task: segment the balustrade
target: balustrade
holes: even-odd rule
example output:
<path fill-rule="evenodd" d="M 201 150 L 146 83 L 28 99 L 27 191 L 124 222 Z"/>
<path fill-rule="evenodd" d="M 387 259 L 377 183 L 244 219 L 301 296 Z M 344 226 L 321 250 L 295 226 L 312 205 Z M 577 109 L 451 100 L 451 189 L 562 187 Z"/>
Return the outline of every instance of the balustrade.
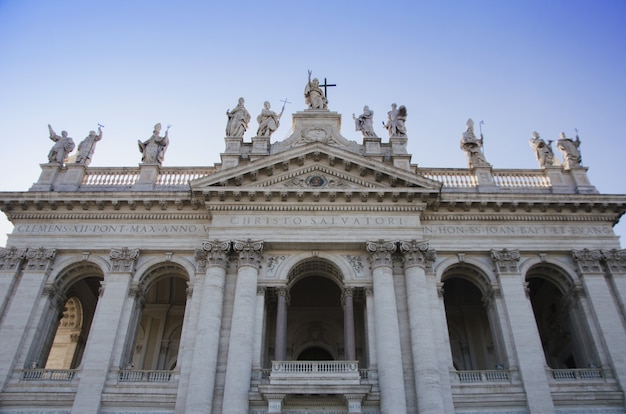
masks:
<path fill-rule="evenodd" d="M 22 369 L 21 381 L 71 381 L 75 377 L 77 370 L 71 369 Z"/>
<path fill-rule="evenodd" d="M 119 382 L 168 382 L 172 377 L 172 371 L 166 370 L 120 370 L 118 376 Z"/>

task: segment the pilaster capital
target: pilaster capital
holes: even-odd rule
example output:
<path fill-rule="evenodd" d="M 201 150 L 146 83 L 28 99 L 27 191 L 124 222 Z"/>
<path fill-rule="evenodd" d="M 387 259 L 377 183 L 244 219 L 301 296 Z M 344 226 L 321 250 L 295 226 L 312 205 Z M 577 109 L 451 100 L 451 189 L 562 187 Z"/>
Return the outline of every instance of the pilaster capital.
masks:
<path fill-rule="evenodd" d="M 500 287 L 499 285 L 493 286 L 493 285 L 489 287 L 489 288 L 484 294 L 482 298 L 482 302 L 485 308 L 486 309 L 490 309 L 494 304 L 496 299 L 501 297 L 501 292 Z"/>
<path fill-rule="evenodd" d="M 288 306 L 290 303 L 291 298 L 289 290 L 287 286 L 280 286 L 275 289 L 276 294 L 277 298 L 279 297 L 283 297 L 285 301 L 285 304 Z"/>
<path fill-rule="evenodd" d="M 432 271 L 433 265 L 436 259 L 436 250 L 429 248 L 429 241 L 419 241 L 413 240 L 411 241 L 399 241 L 399 247 L 400 251 L 404 257 L 404 264 L 405 268 L 416 266 Z"/>
<path fill-rule="evenodd" d="M 626 273 L 626 249 L 620 249 L 622 250 L 615 249 L 610 250 L 605 250 L 601 251 L 602 257 L 606 263 L 609 270 L 613 273 Z"/>
<path fill-rule="evenodd" d="M 46 285 L 43 289 L 42 296 L 46 296 L 49 298 L 51 306 L 59 310 L 60 311 L 63 307 L 65 303 L 62 293 L 58 289 L 55 285 Z"/>
<path fill-rule="evenodd" d="M 519 249 L 510 250 L 505 248 L 499 251 L 494 249 L 491 250 L 491 258 L 496 266 L 497 273 L 519 273 L 518 263 L 521 257 Z"/>
<path fill-rule="evenodd" d="M 578 266 L 578 270 L 580 274 L 589 273 L 603 273 L 603 270 L 601 266 L 600 262 L 603 256 L 601 250 L 590 250 L 585 248 L 581 250 L 572 250 L 571 253 L 574 260 Z"/>
<path fill-rule="evenodd" d="M 134 283 L 130 287 L 128 293 L 128 297 L 135 299 L 135 309 L 142 310 L 145 306 L 145 292 L 142 286 L 138 284 Z"/>
<path fill-rule="evenodd" d="M 25 255 L 25 260 L 27 260 L 26 269 L 30 271 L 40 271 L 47 272 L 56 255 L 56 249 L 53 248 L 49 249 L 42 247 L 37 248 L 27 248 Z"/>
<path fill-rule="evenodd" d="M 130 249 L 127 247 L 123 247 L 121 248 L 112 248 L 110 252 L 110 258 L 112 265 L 111 271 L 116 272 L 126 272 L 131 273 L 134 271 L 134 267 L 140 253 L 140 249 Z"/>
<path fill-rule="evenodd" d="M 351 287 L 345 287 L 342 289 L 341 300 L 341 305 L 345 308 L 346 301 L 348 300 L 352 301 L 354 296 L 355 290 L 355 288 Z"/>
<path fill-rule="evenodd" d="M 0 248 L 0 270 L 16 270 L 25 258 L 26 256 L 26 249 L 19 249 L 15 247 L 9 248 Z"/>
<path fill-rule="evenodd" d="M 380 241 L 370 242 L 371 241 L 366 242 L 366 249 L 370 254 L 369 259 L 372 269 L 383 266 L 392 267 L 393 265 L 393 254 L 397 249 L 397 243 L 394 241 L 390 241 L 378 240 Z"/>
<path fill-rule="evenodd" d="M 260 265 L 260 261 L 262 256 L 263 250 L 263 241 L 253 241 L 249 239 L 245 241 L 232 241 L 232 247 L 233 251 L 238 254 L 238 266 L 240 267 L 246 265 L 254 267 L 259 270 Z"/>

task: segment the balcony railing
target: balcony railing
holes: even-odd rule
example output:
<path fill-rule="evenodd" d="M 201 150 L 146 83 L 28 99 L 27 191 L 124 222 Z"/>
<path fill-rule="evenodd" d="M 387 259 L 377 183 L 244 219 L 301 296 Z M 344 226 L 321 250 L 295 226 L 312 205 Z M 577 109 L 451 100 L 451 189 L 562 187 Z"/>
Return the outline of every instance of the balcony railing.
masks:
<path fill-rule="evenodd" d="M 271 385 L 280 384 L 298 384 L 303 383 L 318 385 L 359 385 L 364 374 L 359 369 L 358 361 L 273 361 L 269 381 Z"/>
<path fill-rule="evenodd" d="M 456 381 L 463 383 L 474 383 L 497 382 L 510 382 L 511 380 L 510 372 L 507 370 L 501 369 L 499 370 L 483 370 L 461 371 L 452 371 L 451 374 Z"/>
<path fill-rule="evenodd" d="M 169 382 L 172 377 L 172 371 L 158 370 L 120 370 L 118 376 L 118 382 Z"/>
<path fill-rule="evenodd" d="M 581 381 L 596 380 L 600 380 L 604 378 L 603 371 L 601 368 L 585 368 L 583 369 L 552 369 L 548 371 L 552 373 L 551 374 L 553 379 L 557 381 Z"/>
<path fill-rule="evenodd" d="M 77 370 L 71 369 L 44 369 L 35 368 L 31 369 L 26 369 L 22 370 L 21 379 L 23 381 L 71 381 L 75 377 Z"/>

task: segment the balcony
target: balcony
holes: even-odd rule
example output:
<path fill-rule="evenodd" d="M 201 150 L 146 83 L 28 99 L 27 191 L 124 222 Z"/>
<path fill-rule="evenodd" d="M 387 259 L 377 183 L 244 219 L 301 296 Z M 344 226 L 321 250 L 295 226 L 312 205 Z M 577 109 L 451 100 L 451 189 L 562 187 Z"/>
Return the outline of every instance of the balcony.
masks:
<path fill-rule="evenodd" d="M 76 375 L 77 370 L 73 369 L 39 369 L 36 368 L 32 369 L 26 369 L 22 370 L 20 380 L 23 381 L 72 381 Z"/>
<path fill-rule="evenodd" d="M 371 388 L 366 371 L 359 369 L 358 361 L 273 361 L 271 370 L 269 374 L 269 382 L 264 380 L 265 384 L 259 386 L 259 391 L 264 394 L 324 394 L 367 395 Z"/>

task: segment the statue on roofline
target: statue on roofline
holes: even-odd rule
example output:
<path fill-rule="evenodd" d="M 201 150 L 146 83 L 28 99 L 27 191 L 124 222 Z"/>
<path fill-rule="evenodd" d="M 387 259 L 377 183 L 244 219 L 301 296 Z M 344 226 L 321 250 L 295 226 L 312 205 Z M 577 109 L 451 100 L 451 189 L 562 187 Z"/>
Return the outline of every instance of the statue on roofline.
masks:
<path fill-rule="evenodd" d="M 160 136 L 161 124 L 157 123 L 154 127 L 152 136 L 147 140 L 143 142 L 138 140 L 139 151 L 142 153 L 142 162 L 145 164 L 161 164 L 163 161 L 165 153 L 169 144 L 168 132 L 170 127 L 169 124 L 164 135 L 165 136 Z"/>
<path fill-rule="evenodd" d="M 562 152 L 564 165 L 565 169 L 568 169 L 580 167 L 582 162 L 581 154 L 579 148 L 581 142 L 577 132 L 575 140 L 566 137 L 565 133 L 561 131 L 560 137 L 557 141 L 556 147 Z"/>
<path fill-rule="evenodd" d="M 532 137 L 529 141 L 530 146 L 534 150 L 536 158 L 541 168 L 555 165 L 555 160 L 552 148 L 552 140 L 548 140 L 547 144 L 540 136 L 538 132 L 534 131 Z"/>
<path fill-rule="evenodd" d="M 319 82 L 317 78 L 311 79 L 312 70 L 308 70 L 308 81 L 304 93 L 305 98 L 305 102 L 309 109 L 316 109 L 318 110 L 327 109 L 327 105 L 328 101 L 323 91 L 319 86 Z"/>
<path fill-rule="evenodd" d="M 245 101 L 243 97 L 240 97 L 237 106 L 231 110 L 227 110 L 226 114 L 228 118 L 226 129 L 226 136 L 231 137 L 242 137 L 247 129 L 251 117 L 244 105 Z"/>
<path fill-rule="evenodd" d="M 98 135 L 94 130 L 90 131 L 88 136 L 78 145 L 77 151 L 76 164 L 82 164 L 86 166 L 90 164 L 92 156 L 95 150 L 95 146 L 97 142 L 101 140 L 103 135 L 102 130 L 103 125 L 98 124 Z"/>
<path fill-rule="evenodd" d="M 268 100 L 264 102 L 264 107 L 261 112 L 257 117 L 257 121 L 259 125 L 257 132 L 257 136 L 263 136 L 270 137 L 272 133 L 276 131 L 280 125 L 280 119 L 284 111 L 285 106 L 284 105 L 281 111 L 278 115 L 270 109 L 271 106 Z"/>
<path fill-rule="evenodd" d="M 462 135 L 460 142 L 461 149 L 465 151 L 467 155 L 469 166 L 471 168 L 483 166 L 490 166 L 483 153 L 483 137 L 481 132 L 481 138 L 476 138 L 474 131 L 474 122 L 472 119 L 468 119 L 467 124 L 467 130 Z"/>
<path fill-rule="evenodd" d="M 374 111 L 370 110 L 368 106 L 364 106 L 362 114 L 356 117 L 354 112 L 352 116 L 355 123 L 355 127 L 356 131 L 360 131 L 364 137 L 375 137 L 377 136 L 373 128 L 373 119 Z"/>
<path fill-rule="evenodd" d="M 63 130 L 60 136 L 55 133 L 50 124 L 48 124 L 49 134 L 51 140 L 55 143 L 49 152 L 48 157 L 49 163 L 54 164 L 64 165 L 65 160 L 68 156 L 70 152 L 74 150 L 75 144 L 72 138 L 68 136 L 67 131 Z"/>
<path fill-rule="evenodd" d="M 407 115 L 407 111 L 404 105 L 397 107 L 398 104 L 392 103 L 391 107 L 391 111 L 388 112 L 388 122 L 383 126 L 388 130 L 390 138 L 393 137 L 407 137 L 405 123 Z"/>

